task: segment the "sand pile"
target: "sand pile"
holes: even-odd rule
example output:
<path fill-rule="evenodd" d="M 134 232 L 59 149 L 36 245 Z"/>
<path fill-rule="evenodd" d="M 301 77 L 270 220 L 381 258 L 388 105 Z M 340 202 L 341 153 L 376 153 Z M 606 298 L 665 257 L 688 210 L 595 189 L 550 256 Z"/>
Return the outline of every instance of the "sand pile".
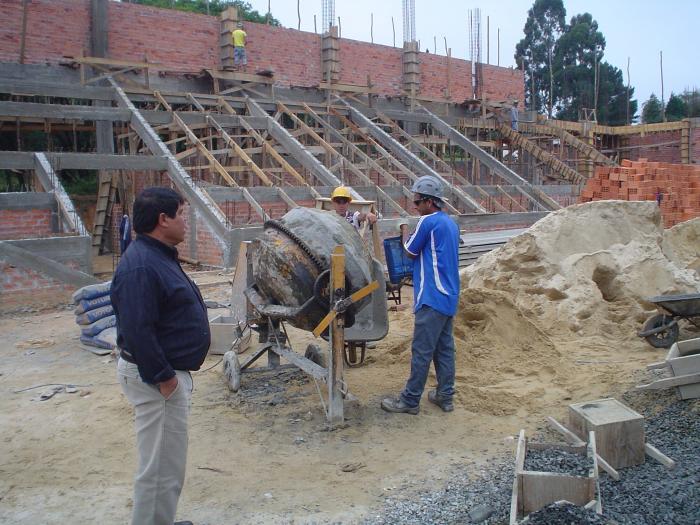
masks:
<path fill-rule="evenodd" d="M 679 267 L 694 270 L 700 274 L 700 218 L 694 219 L 681 223 L 665 231 L 662 247 L 665 255 Z"/>
<path fill-rule="evenodd" d="M 462 291 L 454 325 L 457 370 L 456 403 L 474 414 L 529 416 L 551 414 L 571 402 L 610 396 L 629 388 L 645 364 L 659 359 L 657 352 L 636 335 L 644 320 L 656 309 L 644 298 L 662 294 L 697 292 L 700 288 L 700 276 L 691 268 L 698 263 L 698 220 L 690 221 L 664 232 L 656 204 L 643 202 L 599 201 L 573 206 L 551 214 L 501 248 L 486 255 L 462 273 Z M 383 342 L 384 359 L 391 367 L 409 364 L 413 322 L 413 312 L 405 310 L 392 319 L 390 337 Z M 432 374 L 428 385 L 436 384 Z"/>
<path fill-rule="evenodd" d="M 698 226 L 680 225 L 665 237 L 658 208 L 654 202 L 599 201 L 569 207 L 551 214 L 501 248 L 489 253 L 463 272 L 463 288 L 493 288 L 509 294 L 525 316 L 533 320 L 550 336 L 568 331 L 579 336 L 604 335 L 618 341 L 633 337 L 640 324 L 654 308 L 644 300 L 649 296 L 678 293 L 696 293 L 700 288 L 700 278 L 696 272 L 684 268 L 697 262 L 697 251 L 686 246 L 691 238 L 697 239 Z"/>
<path fill-rule="evenodd" d="M 548 395 L 567 394 L 558 389 L 557 373 L 566 373 L 564 369 L 556 370 L 560 360 L 560 355 L 549 337 L 523 315 L 507 294 L 493 290 L 481 289 L 467 289 L 461 294 L 459 306 L 454 322 L 454 333 L 456 349 L 456 378 L 457 402 L 469 411 L 494 415 L 507 415 L 516 413 L 520 409 L 530 409 L 531 403 L 540 401 L 548 388 Z M 410 361 L 410 347 L 412 335 L 413 313 L 405 310 L 392 324 L 391 344 L 387 353 L 392 364 Z"/>

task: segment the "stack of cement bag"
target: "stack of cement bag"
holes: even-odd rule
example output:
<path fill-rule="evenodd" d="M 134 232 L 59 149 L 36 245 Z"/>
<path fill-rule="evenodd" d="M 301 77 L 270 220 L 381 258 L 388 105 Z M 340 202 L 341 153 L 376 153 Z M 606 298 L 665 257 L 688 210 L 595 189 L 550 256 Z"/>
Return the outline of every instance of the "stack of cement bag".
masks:
<path fill-rule="evenodd" d="M 83 344 L 100 349 L 104 349 L 108 353 L 116 347 L 116 320 L 111 303 L 110 295 L 111 281 L 84 287 L 76 291 L 72 297 L 76 306 L 74 311 L 76 315 L 76 322 L 81 328 L 80 340 Z"/>

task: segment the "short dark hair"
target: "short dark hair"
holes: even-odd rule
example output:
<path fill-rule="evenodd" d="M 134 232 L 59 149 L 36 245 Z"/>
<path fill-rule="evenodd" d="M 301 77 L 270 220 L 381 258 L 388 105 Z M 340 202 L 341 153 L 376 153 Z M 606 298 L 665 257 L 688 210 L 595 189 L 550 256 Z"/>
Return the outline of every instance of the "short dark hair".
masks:
<path fill-rule="evenodd" d="M 421 200 L 428 201 L 432 201 L 435 206 L 436 207 L 440 209 L 444 206 L 444 201 L 434 196 L 425 194 L 419 193 Z"/>
<path fill-rule="evenodd" d="M 135 200 L 133 208 L 133 221 L 134 231 L 138 234 L 150 233 L 157 227 L 160 214 L 164 213 L 171 218 L 175 218 L 178 209 L 185 201 L 183 197 L 171 188 L 161 187 L 154 187 L 145 189 L 139 194 Z"/>

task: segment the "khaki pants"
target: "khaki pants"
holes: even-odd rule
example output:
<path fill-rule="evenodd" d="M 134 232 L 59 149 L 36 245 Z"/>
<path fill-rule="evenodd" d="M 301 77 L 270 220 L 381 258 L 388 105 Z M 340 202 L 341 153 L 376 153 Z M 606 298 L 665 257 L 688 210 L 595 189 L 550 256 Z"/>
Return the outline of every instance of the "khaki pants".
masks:
<path fill-rule="evenodd" d="M 169 399 L 165 399 L 155 386 L 142 381 L 135 365 L 119 358 L 117 370 L 118 379 L 127 398 L 135 409 L 135 425 L 139 460 L 134 489 L 134 499 L 132 525 L 170 525 L 174 523 L 178 500 L 184 481 L 188 442 L 188 422 L 193 384 L 191 374 L 186 371 L 176 371 L 178 386 Z"/>

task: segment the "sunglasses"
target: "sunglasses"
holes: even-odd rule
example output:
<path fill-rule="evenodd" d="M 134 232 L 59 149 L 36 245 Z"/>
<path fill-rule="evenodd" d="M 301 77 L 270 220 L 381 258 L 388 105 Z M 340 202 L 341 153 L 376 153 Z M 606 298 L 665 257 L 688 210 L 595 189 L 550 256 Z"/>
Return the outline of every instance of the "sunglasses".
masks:
<path fill-rule="evenodd" d="M 429 200 L 428 198 L 422 198 L 418 199 L 413 201 L 413 202 L 415 206 L 417 206 L 422 202 Z"/>
<path fill-rule="evenodd" d="M 342 197 L 338 197 L 332 200 L 335 202 L 341 204 L 346 204 L 350 202 L 350 199 Z"/>

